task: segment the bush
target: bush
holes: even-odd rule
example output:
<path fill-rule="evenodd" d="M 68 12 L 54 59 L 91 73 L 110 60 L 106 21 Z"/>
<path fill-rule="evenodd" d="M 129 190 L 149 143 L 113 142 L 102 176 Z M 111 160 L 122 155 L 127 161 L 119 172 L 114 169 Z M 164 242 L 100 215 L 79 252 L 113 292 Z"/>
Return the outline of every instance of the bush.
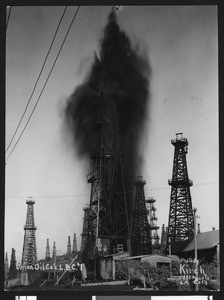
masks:
<path fill-rule="evenodd" d="M 159 289 L 167 285 L 167 279 L 169 275 L 169 272 L 166 267 L 162 266 L 161 268 L 157 268 L 150 265 L 150 263 L 146 262 L 142 262 L 134 260 L 125 260 L 127 261 L 122 261 L 116 262 L 116 271 L 115 275 L 117 279 L 129 279 L 131 283 L 139 284 L 150 287 L 154 289 Z"/>
<path fill-rule="evenodd" d="M 209 280 L 207 285 L 207 289 L 212 290 L 219 290 L 220 288 L 220 282 L 217 280 Z"/>
<path fill-rule="evenodd" d="M 126 261 L 122 260 L 124 261 L 116 261 L 115 264 L 115 278 L 118 279 L 128 279 L 128 272 L 127 265 Z"/>
<path fill-rule="evenodd" d="M 191 286 L 187 284 L 179 284 L 178 291 L 191 291 Z"/>
<path fill-rule="evenodd" d="M 176 260 L 175 261 L 171 261 L 172 269 L 172 275 L 176 276 L 180 275 L 180 262 Z"/>
<path fill-rule="evenodd" d="M 206 274 L 208 275 L 210 279 L 215 280 L 220 280 L 220 278 L 219 267 L 217 266 L 213 263 L 205 263 L 207 264 L 203 264 L 202 263 L 201 268 L 204 269 L 205 273 Z"/>
<path fill-rule="evenodd" d="M 212 290 L 219 290 L 220 288 L 220 267 L 217 258 L 217 256 L 215 256 L 213 261 L 211 263 L 207 263 L 201 264 L 201 267 L 204 271 L 207 276 L 208 276 L 207 285 L 201 285 L 201 288 L 204 287 L 207 289 Z"/>
<path fill-rule="evenodd" d="M 164 290 L 178 290 L 179 286 L 179 280 L 167 280 L 164 282 L 164 286 L 161 288 Z"/>

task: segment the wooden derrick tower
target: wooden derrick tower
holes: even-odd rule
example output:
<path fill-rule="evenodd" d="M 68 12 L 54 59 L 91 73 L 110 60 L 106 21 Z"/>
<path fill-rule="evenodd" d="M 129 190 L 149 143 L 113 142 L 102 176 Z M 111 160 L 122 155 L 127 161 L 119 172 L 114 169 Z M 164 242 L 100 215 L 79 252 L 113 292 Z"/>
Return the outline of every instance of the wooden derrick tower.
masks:
<path fill-rule="evenodd" d="M 34 207 L 35 201 L 30 198 L 26 201 L 27 207 L 26 223 L 24 227 L 25 232 L 24 237 L 23 251 L 22 256 L 22 266 L 34 266 L 37 261 L 36 239 L 36 237 L 35 233 L 37 228 L 36 227 L 34 221 L 34 210 L 33 205 Z"/>
<path fill-rule="evenodd" d="M 88 231 L 90 230 L 89 225 L 89 215 L 90 209 L 89 207 L 85 207 L 83 210 L 84 212 L 83 227 L 81 237 L 82 235 L 81 246 L 81 250 L 83 253 L 88 251 L 89 245 L 88 246 L 89 240 L 89 236 L 92 234 Z"/>
<path fill-rule="evenodd" d="M 8 279 L 9 271 L 8 257 L 8 253 L 6 252 L 4 263 L 4 277 L 6 281 Z"/>
<path fill-rule="evenodd" d="M 12 279 L 17 278 L 18 272 L 17 273 L 16 262 L 16 257 L 15 250 L 16 249 L 12 248 L 11 259 L 10 263 L 9 274 L 8 279 Z"/>
<path fill-rule="evenodd" d="M 162 246 L 166 246 L 167 236 L 168 228 L 167 226 L 165 230 L 165 224 L 162 224 L 161 240 L 161 244 Z"/>
<path fill-rule="evenodd" d="M 132 237 L 131 241 L 132 249 L 132 255 L 134 256 L 150 254 L 152 253 L 152 246 L 150 228 L 147 216 L 148 216 L 149 212 L 146 207 L 146 204 L 144 190 L 144 186 L 147 182 L 144 180 L 142 180 L 142 176 L 138 176 L 136 182 L 135 181 L 136 189 L 136 194 L 133 215 Z"/>
<path fill-rule="evenodd" d="M 167 247 L 170 238 L 171 244 L 171 248 L 173 253 L 180 251 L 185 242 L 194 237 L 194 221 L 193 216 L 192 203 L 190 191 L 190 187 L 194 184 L 188 177 L 186 155 L 188 151 L 188 142 L 186 138 L 184 138 L 182 133 L 176 133 L 176 139 L 172 139 L 171 142 L 174 147 L 174 154 L 173 169 L 172 180 L 167 180 L 171 188 L 170 207 L 167 240 Z"/>
<path fill-rule="evenodd" d="M 154 204 L 155 204 L 156 200 L 154 198 L 150 197 L 147 200 L 146 198 L 147 208 L 149 212 L 148 218 L 150 226 L 151 234 L 152 244 L 153 248 L 158 248 L 159 244 L 159 237 L 158 232 L 159 226 L 157 226 L 157 221 L 158 219 L 156 215 L 156 210 L 157 210 Z"/>
<path fill-rule="evenodd" d="M 45 260 L 48 261 L 50 260 L 50 252 L 49 239 L 47 239 L 46 245 Z"/>
<path fill-rule="evenodd" d="M 129 245 L 129 228 L 123 172 L 122 154 L 120 153 L 119 138 L 117 131 L 116 110 L 114 106 L 114 101 L 107 100 L 107 105 L 102 105 L 96 121 L 94 125 L 96 140 L 96 147 L 90 152 L 90 158 L 92 161 L 92 172 L 87 175 L 87 182 L 91 184 L 90 204 L 85 210 L 81 248 L 84 253 L 84 257 L 88 257 L 88 260 L 107 254 L 111 254 L 119 252 L 128 251 Z"/>

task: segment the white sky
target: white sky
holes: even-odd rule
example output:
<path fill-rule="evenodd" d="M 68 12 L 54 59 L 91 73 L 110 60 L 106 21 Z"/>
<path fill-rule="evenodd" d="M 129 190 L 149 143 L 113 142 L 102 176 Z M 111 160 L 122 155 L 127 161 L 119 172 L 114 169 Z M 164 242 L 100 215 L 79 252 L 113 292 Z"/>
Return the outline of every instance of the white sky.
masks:
<path fill-rule="evenodd" d="M 118 17 L 119 25 L 129 34 L 132 41 L 138 41 L 146 46 L 153 74 L 150 83 L 151 95 L 147 138 L 143 149 L 144 159 L 144 168 L 141 174 L 146 181 L 145 194 L 156 199 L 158 225 L 167 224 L 169 211 L 170 191 L 167 180 L 172 178 L 172 169 L 174 149 L 170 142 L 177 132 L 182 132 L 189 142 L 187 160 L 189 177 L 195 183 L 191 190 L 193 206 L 197 207 L 202 231 L 209 231 L 214 226 L 219 228 L 218 169 L 218 78 L 217 11 L 216 6 L 182 6 L 176 7 L 164 6 L 131 7 L 122 7 Z M 71 140 L 64 127 L 63 111 L 66 101 L 77 85 L 81 83 L 89 69 L 103 29 L 111 7 L 81 7 L 48 83 L 32 118 L 15 150 L 7 161 L 6 168 L 5 231 L 5 248 L 10 260 L 11 248 L 15 247 L 17 260 L 21 260 L 26 212 L 26 198 L 32 195 L 36 202 L 34 206 L 35 216 L 38 259 L 45 257 L 46 238 L 50 238 L 51 251 L 54 240 L 59 254 L 66 251 L 67 237 L 76 233 L 79 249 L 82 229 L 83 208 L 89 201 L 89 186 L 86 181 L 86 174 L 92 170 L 86 170 L 86 163 L 75 156 Z M 13 7 L 6 35 L 6 146 L 8 145 L 27 103 L 52 39 L 64 7 L 35 7 Z M 75 11 L 77 7 L 69 7 L 41 80 L 38 86 L 23 124 L 24 125 L 36 101 Z"/>

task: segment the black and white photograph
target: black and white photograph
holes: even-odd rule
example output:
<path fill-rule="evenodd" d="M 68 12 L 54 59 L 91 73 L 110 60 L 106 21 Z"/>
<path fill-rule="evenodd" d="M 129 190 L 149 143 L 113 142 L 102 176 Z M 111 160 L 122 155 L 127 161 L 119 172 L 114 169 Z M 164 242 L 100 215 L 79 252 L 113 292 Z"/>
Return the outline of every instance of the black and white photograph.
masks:
<path fill-rule="evenodd" d="M 136 5 L 118 6 L 100 5 L 62 6 L 6 6 L 5 95 L 5 179 L 4 244 L 4 288 L 6 292 L 26 291 L 31 296 L 38 292 L 90 293 L 100 300 L 99 292 L 110 294 L 114 292 L 129 295 L 147 292 L 148 299 L 163 300 L 167 297 L 153 297 L 155 292 L 166 291 L 177 293 L 194 292 L 197 296 L 191 300 L 206 299 L 211 296 L 198 296 L 200 292 L 210 294 L 220 291 L 219 163 L 218 9 L 217 5 Z"/>

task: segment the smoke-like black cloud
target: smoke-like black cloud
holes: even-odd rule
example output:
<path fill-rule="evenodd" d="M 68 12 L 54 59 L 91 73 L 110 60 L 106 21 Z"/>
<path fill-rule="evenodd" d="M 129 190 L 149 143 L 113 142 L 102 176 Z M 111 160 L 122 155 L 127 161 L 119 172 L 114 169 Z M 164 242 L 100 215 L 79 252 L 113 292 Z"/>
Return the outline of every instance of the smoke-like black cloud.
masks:
<path fill-rule="evenodd" d="M 97 146 L 98 142 L 96 131 L 92 124 L 98 118 L 103 106 L 107 144 L 108 148 L 113 147 L 113 126 L 115 118 L 117 123 L 117 136 L 120 146 L 120 150 L 123 155 L 124 165 L 124 178 L 126 190 L 129 191 L 135 189 L 133 184 L 137 175 L 141 175 L 141 153 L 139 153 L 139 148 L 145 127 L 145 122 L 147 119 L 148 107 L 150 95 L 149 90 L 150 66 L 147 57 L 141 53 L 138 46 L 133 46 L 129 38 L 125 32 L 121 30 L 118 24 L 116 15 L 113 11 L 108 17 L 108 21 L 101 40 L 100 45 L 99 57 L 95 56 L 93 64 L 89 73 L 84 82 L 76 88 L 74 92 L 69 98 L 66 105 L 65 114 L 70 131 L 74 138 L 74 142 L 80 156 L 89 156 L 91 150 Z M 129 203 L 133 202 L 129 198 Z"/>

